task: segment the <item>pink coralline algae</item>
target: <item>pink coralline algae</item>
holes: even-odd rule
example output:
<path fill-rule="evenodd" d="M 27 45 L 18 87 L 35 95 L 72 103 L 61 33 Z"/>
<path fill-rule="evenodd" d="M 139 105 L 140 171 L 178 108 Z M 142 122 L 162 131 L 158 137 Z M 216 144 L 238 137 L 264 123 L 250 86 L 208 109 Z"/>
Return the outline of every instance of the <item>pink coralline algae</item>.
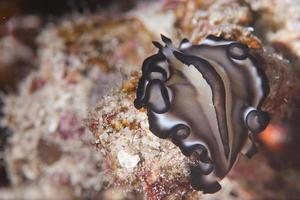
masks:
<path fill-rule="evenodd" d="M 85 129 L 84 128 L 80 123 L 75 113 L 67 111 L 66 112 L 62 114 L 59 124 L 58 132 L 61 137 L 66 140 L 71 139 L 77 138 L 83 135 Z"/>

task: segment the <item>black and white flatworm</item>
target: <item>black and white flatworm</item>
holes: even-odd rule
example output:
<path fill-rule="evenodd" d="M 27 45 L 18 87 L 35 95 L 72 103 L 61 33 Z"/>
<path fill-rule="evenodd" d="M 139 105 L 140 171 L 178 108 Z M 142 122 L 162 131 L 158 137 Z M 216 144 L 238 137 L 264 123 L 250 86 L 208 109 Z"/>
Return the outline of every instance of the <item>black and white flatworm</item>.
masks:
<path fill-rule="evenodd" d="M 135 103 L 137 109 L 143 107 L 147 108 L 148 117 L 150 130 L 158 137 L 171 139 L 173 143 L 179 147 L 184 155 L 188 156 L 197 153 L 197 164 L 191 166 L 192 187 L 207 193 L 217 192 L 221 187 L 218 181 L 225 177 L 232 167 L 241 151 L 250 157 L 256 152 L 256 146 L 251 136 L 264 130 L 268 123 L 268 114 L 260 110 L 262 103 L 268 93 L 268 82 L 263 71 L 246 45 L 238 42 L 225 40 L 219 37 L 209 36 L 199 45 L 194 45 L 184 38 L 177 49 L 169 38 L 162 36 L 164 46 L 157 42 L 152 42 L 159 50 L 157 54 L 148 57 L 144 62 L 142 68 L 142 76 L 139 81 Z"/>

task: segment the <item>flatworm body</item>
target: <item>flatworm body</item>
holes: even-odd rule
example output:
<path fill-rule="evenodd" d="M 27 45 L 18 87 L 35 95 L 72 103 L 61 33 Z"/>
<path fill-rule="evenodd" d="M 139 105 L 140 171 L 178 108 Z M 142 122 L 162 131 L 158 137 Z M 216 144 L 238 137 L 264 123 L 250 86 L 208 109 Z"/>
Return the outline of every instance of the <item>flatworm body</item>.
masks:
<path fill-rule="evenodd" d="M 232 167 L 241 151 L 249 157 L 256 153 L 256 146 L 251 135 L 261 132 L 266 126 L 268 122 L 268 115 L 261 110 L 261 105 L 268 92 L 268 84 L 262 69 L 257 63 L 246 45 L 233 41 L 229 41 L 213 36 L 209 36 L 199 45 L 193 45 L 186 39 L 182 40 L 178 48 L 174 47 L 170 39 L 162 36 L 164 46 L 157 42 L 152 42 L 159 50 L 157 54 L 148 57 L 144 62 L 142 68 L 142 76 L 139 81 L 135 103 L 137 109 L 143 107 L 147 108 L 150 131 L 160 138 L 171 139 L 173 143 L 179 147 L 184 155 L 192 157 L 195 161 L 191 166 L 192 187 L 207 193 L 217 192 L 221 187 L 218 181 L 225 177 Z"/>

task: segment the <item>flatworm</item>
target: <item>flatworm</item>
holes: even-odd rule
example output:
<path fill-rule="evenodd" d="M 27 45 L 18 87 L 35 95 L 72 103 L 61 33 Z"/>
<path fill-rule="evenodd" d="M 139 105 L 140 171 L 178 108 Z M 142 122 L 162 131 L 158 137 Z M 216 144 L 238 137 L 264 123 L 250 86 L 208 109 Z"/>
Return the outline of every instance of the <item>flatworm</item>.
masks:
<path fill-rule="evenodd" d="M 262 103 L 268 93 L 268 82 L 264 73 L 247 46 L 239 42 L 225 40 L 221 37 L 209 36 L 199 45 L 194 45 L 184 38 L 176 49 L 169 38 L 162 36 L 164 46 L 157 42 L 152 42 L 159 50 L 157 54 L 148 57 L 144 62 L 142 68 L 142 76 L 139 80 L 135 103 L 137 109 L 143 107 L 147 108 L 150 132 L 161 138 L 171 139 L 174 144 L 178 146 L 184 155 L 192 157 L 196 160 L 191 166 L 191 183 L 193 187 L 206 193 L 213 193 L 222 188 L 218 182 L 225 177 L 235 163 L 240 152 L 250 157 L 257 152 L 256 144 L 253 139 L 253 135 L 262 131 L 268 123 L 268 114 L 261 110 Z"/>

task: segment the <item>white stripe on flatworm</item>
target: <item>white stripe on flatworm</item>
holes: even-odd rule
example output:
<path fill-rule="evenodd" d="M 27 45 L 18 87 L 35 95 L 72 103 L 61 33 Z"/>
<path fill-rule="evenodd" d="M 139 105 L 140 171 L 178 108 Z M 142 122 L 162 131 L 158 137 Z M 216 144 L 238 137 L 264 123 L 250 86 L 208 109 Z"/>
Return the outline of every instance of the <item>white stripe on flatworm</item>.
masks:
<path fill-rule="evenodd" d="M 193 45 L 189 42 L 185 42 L 181 44 L 180 49 L 183 50 L 181 49 L 186 49 L 192 46 Z"/>
<path fill-rule="evenodd" d="M 168 63 L 166 61 L 162 61 L 156 64 L 158 65 L 158 66 L 165 70 L 167 74 L 167 79 L 170 75 L 170 72 Z"/>
<path fill-rule="evenodd" d="M 211 39 L 206 39 L 202 41 L 201 44 L 202 45 L 219 46 L 222 45 L 227 45 L 232 43 L 234 41 L 215 41 Z"/>
<path fill-rule="evenodd" d="M 232 151 L 233 139 L 234 134 L 232 126 L 232 121 L 231 116 L 233 104 L 232 106 L 232 92 L 231 83 L 227 73 L 224 68 L 214 61 L 205 57 L 203 58 L 208 61 L 213 67 L 221 78 L 224 85 L 224 89 L 225 89 L 224 93 L 225 97 L 225 113 L 226 117 L 227 133 L 228 140 L 229 146 L 229 153 L 228 157 L 229 161 L 231 156 Z"/>
<path fill-rule="evenodd" d="M 252 79 L 253 77 L 253 81 L 251 81 L 254 86 L 255 90 L 255 101 L 253 105 L 251 106 L 257 107 L 259 103 L 263 97 L 263 92 L 264 94 L 262 87 L 263 89 L 262 82 L 262 78 L 260 77 L 256 68 L 249 58 L 248 58 L 245 60 L 240 60 L 230 58 L 239 65 L 243 65 L 247 66 L 247 70 L 248 70 L 251 77 Z"/>
<path fill-rule="evenodd" d="M 223 144 L 220 133 L 219 132 L 219 127 L 214 104 L 213 99 L 212 89 L 205 79 L 202 75 L 200 71 L 196 69 L 196 67 L 192 65 L 183 68 L 182 72 L 187 78 L 189 82 L 193 85 L 196 90 L 197 94 L 197 100 L 201 107 L 204 111 L 210 127 L 219 146 L 220 151 L 221 155 L 225 155 L 224 150 Z M 224 156 L 221 157 L 224 158 Z"/>
<path fill-rule="evenodd" d="M 171 114 L 167 112 L 168 113 L 158 114 L 153 112 L 153 116 L 154 114 L 156 118 L 157 117 L 158 122 L 158 126 L 165 130 L 168 130 L 174 127 L 175 125 L 179 124 L 183 124 L 189 126 L 186 122 Z"/>
<path fill-rule="evenodd" d="M 244 121 L 245 122 L 248 115 L 251 111 L 256 110 L 256 109 L 252 107 L 248 107 L 244 112 L 244 113 L 243 117 Z"/>

